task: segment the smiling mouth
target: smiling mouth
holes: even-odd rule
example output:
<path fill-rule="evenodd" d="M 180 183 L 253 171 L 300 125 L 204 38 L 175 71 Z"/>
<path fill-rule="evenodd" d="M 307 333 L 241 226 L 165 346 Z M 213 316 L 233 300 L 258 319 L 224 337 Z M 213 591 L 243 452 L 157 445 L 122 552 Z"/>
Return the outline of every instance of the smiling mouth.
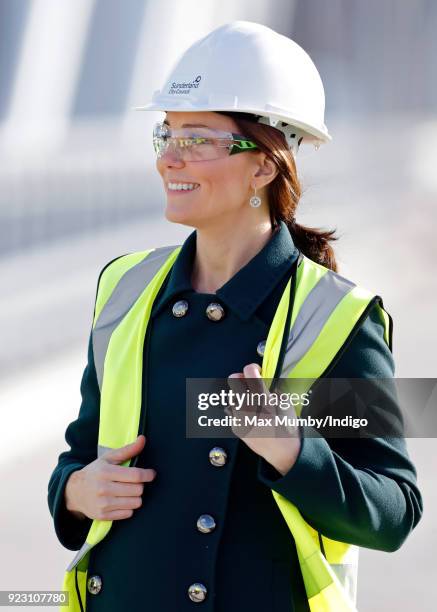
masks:
<path fill-rule="evenodd" d="M 177 194 L 183 194 L 187 193 L 192 192 L 198 189 L 200 185 L 196 183 L 194 187 L 188 187 L 184 188 L 180 187 L 172 188 L 167 185 L 167 191 L 168 193 Z"/>

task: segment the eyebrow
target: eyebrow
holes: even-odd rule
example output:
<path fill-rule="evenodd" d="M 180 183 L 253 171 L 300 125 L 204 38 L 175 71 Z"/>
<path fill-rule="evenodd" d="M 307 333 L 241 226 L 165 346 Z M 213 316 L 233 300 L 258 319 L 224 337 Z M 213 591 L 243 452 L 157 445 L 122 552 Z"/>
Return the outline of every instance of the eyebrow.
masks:
<path fill-rule="evenodd" d="M 211 130 L 211 126 L 209 126 L 202 124 L 193 124 L 188 123 L 184 124 L 180 127 L 199 127 L 210 128 Z M 163 122 L 163 123 L 167 125 L 170 125 L 168 121 L 165 118 Z"/>

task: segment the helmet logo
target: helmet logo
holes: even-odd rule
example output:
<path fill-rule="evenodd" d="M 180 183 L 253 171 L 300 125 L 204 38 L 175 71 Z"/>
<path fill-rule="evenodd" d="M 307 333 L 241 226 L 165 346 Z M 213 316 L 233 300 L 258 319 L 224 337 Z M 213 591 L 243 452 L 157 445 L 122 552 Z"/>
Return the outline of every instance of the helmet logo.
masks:
<path fill-rule="evenodd" d="M 197 75 L 193 80 L 188 82 L 184 81 L 180 82 L 173 82 L 168 92 L 170 94 L 189 94 L 192 88 L 198 88 L 202 77 L 201 75 Z"/>

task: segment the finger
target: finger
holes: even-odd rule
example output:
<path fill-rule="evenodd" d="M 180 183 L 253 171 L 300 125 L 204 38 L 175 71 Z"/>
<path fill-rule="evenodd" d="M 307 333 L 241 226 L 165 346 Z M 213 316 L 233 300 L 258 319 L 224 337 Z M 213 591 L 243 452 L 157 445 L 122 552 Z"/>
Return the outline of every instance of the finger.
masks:
<path fill-rule="evenodd" d="M 258 363 L 253 362 L 251 363 L 246 365 L 243 369 L 243 373 L 246 377 L 249 376 L 253 378 L 261 378 L 261 369 Z"/>
<path fill-rule="evenodd" d="M 110 520 L 108 521 L 126 519 L 132 517 L 134 510 L 132 509 L 126 509 L 124 510 L 115 510 L 104 513 L 102 517 L 102 520 Z"/>
<path fill-rule="evenodd" d="M 234 373 L 229 376 L 227 380 L 230 388 L 233 392 L 243 398 L 246 394 L 247 388 L 243 373 Z M 236 411 L 239 412 L 244 407 L 244 403 L 242 406 L 239 398 L 233 398 L 233 404 L 229 403 L 228 408 L 231 413 Z"/>
<path fill-rule="evenodd" d="M 243 373 L 233 373 L 227 379 L 229 387 L 236 393 L 245 393 L 247 389 Z"/>
<path fill-rule="evenodd" d="M 262 377 L 261 376 L 261 369 L 259 365 L 255 363 L 251 363 L 244 367 L 243 372 L 249 392 L 249 396 L 252 407 L 252 411 L 256 411 L 259 416 L 270 415 L 274 412 L 274 407 L 270 403 L 270 393 L 266 386 Z"/>
<path fill-rule="evenodd" d="M 106 483 L 105 490 L 105 494 L 110 496 L 117 497 L 137 497 L 142 495 L 144 490 L 144 483 L 124 483 L 111 481 L 111 482 Z"/>
<path fill-rule="evenodd" d="M 107 512 L 117 510 L 135 509 L 139 508 L 142 504 L 142 496 L 132 497 L 118 497 L 108 498 L 108 502 L 102 507 L 102 512 Z"/>
<path fill-rule="evenodd" d="M 268 394 L 268 390 L 265 385 L 263 378 L 261 376 L 260 367 L 257 363 L 252 363 L 247 365 L 243 369 L 243 373 L 246 379 L 246 383 L 250 391 L 258 393 L 264 393 Z"/>
<path fill-rule="evenodd" d="M 109 480 L 120 482 L 136 483 L 147 482 L 151 482 L 156 477 L 156 471 L 152 468 L 126 467 L 115 465 L 111 465 L 111 468 L 106 471 L 105 477 Z"/>
<path fill-rule="evenodd" d="M 121 463 L 137 455 L 141 452 L 145 445 L 146 439 L 143 434 L 139 435 L 135 441 L 122 447 L 114 449 L 107 451 L 103 454 L 101 458 L 109 462 L 114 464 Z"/>

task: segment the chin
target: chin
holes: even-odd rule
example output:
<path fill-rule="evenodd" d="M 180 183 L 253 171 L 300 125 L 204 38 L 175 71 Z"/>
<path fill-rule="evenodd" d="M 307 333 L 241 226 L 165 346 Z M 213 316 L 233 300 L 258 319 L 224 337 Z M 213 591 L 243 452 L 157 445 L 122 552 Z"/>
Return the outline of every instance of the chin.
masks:
<path fill-rule="evenodd" d="M 189 226 L 193 228 L 195 224 L 195 220 L 192 215 L 188 214 L 186 210 L 181 209 L 177 209 L 173 206 L 167 206 L 164 214 L 166 219 L 170 222 L 177 223 Z"/>

